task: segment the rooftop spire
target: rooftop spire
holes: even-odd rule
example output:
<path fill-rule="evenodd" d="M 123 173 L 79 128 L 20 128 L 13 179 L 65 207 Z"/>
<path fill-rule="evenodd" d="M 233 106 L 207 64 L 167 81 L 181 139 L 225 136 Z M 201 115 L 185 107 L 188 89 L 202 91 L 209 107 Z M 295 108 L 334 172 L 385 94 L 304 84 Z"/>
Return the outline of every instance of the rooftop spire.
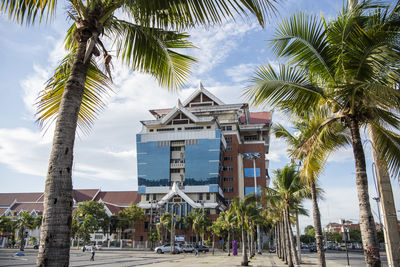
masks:
<path fill-rule="evenodd" d="M 198 88 L 201 92 L 204 88 L 202 83 L 200 80 Z"/>
<path fill-rule="evenodd" d="M 176 106 L 176 108 L 181 109 L 183 107 L 181 102 L 179 98 L 178 98 Z"/>

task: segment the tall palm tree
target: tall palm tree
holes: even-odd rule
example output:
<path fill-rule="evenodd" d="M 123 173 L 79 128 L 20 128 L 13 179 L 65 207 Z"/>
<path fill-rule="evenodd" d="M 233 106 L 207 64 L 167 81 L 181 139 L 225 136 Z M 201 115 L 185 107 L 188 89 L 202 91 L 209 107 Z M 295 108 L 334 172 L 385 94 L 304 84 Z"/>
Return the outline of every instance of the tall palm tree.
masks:
<path fill-rule="evenodd" d="M 246 242 L 246 230 L 248 230 L 246 223 L 246 221 L 252 212 L 255 207 L 255 202 L 256 198 L 253 194 L 252 194 L 245 196 L 242 200 L 237 197 L 233 199 L 231 206 L 237 218 L 237 222 L 241 229 L 242 251 L 242 260 L 241 265 L 244 266 L 248 266 L 247 246 Z"/>
<path fill-rule="evenodd" d="M 193 58 L 177 53 L 179 49 L 192 48 L 191 44 L 186 40 L 188 36 L 174 31 L 201 25 L 221 24 L 226 18 L 232 18 L 236 15 L 246 16 L 250 14 L 255 15 L 259 22 L 263 27 L 265 14 L 275 10 L 273 6 L 274 0 L 235 0 L 215 1 L 201 0 L 193 1 L 171 0 L 149 0 L 131 1 L 125 0 L 107 1 L 99 0 L 75 1 L 69 0 L 69 16 L 74 23 L 69 30 L 66 41 L 66 47 L 70 52 L 48 83 L 39 105 L 39 122 L 56 120 L 52 151 L 50 157 L 46 181 L 43 221 L 37 266 L 67 266 L 69 261 L 69 250 L 72 204 L 72 183 L 71 179 L 75 134 L 78 123 L 84 127 L 92 123 L 98 110 L 104 104 L 101 99 L 102 93 L 110 86 L 111 78 L 110 66 L 111 56 L 102 41 L 107 38 L 115 42 L 117 57 L 131 69 L 153 75 L 163 87 L 174 88 L 181 86 L 188 74 Z M 1 0 L 0 11 L 19 23 L 32 24 L 44 18 L 53 18 L 57 5 L 56 0 Z M 103 54 L 105 74 L 99 68 L 93 60 L 93 56 L 99 56 Z M 119 19 L 116 14 L 126 14 L 130 21 Z"/>
<path fill-rule="evenodd" d="M 394 132 L 400 130 L 400 119 L 398 115 L 400 92 L 392 86 L 400 79 L 399 69 L 394 67 L 400 59 L 398 39 L 399 28 L 398 23 L 399 13 L 397 8 L 370 8 L 378 6 L 370 0 L 350 10 L 345 7 L 335 20 L 328 22 L 323 19 L 299 13 L 283 21 L 276 32 L 271 44 L 277 56 L 289 58 L 291 66 L 280 65 L 278 72 L 270 65 L 259 68 L 253 80 L 254 84 L 246 91 L 255 104 L 268 103 L 287 111 L 299 114 L 322 107 L 331 109 L 332 113 L 320 126 L 304 145 L 309 145 L 321 132 L 326 131 L 338 124 L 343 124 L 350 132 L 356 171 L 356 181 L 359 203 L 360 221 L 366 266 L 381 266 L 376 231 L 369 200 L 365 157 L 360 134 L 360 128 L 370 124 L 375 127 L 386 163 L 393 174 L 398 175 L 400 168 L 400 136 Z"/>
<path fill-rule="evenodd" d="M 236 215 L 232 207 L 231 207 L 223 213 L 223 226 L 226 231 L 227 231 L 228 237 L 227 235 L 227 240 L 228 256 L 230 256 L 230 249 L 231 235 L 234 232 L 237 225 L 236 223 L 237 221 Z"/>
<path fill-rule="evenodd" d="M 25 230 L 28 229 L 34 229 L 35 227 L 35 220 L 33 216 L 30 213 L 23 211 L 19 214 L 19 216 L 16 222 L 15 226 L 18 231 L 18 235 L 20 239 L 20 250 L 23 251 L 25 246 Z"/>
<path fill-rule="evenodd" d="M 314 140 L 314 143 L 318 143 L 318 146 L 308 147 L 303 146 L 304 143 L 326 118 L 322 116 L 324 112 L 312 114 L 306 114 L 293 120 L 295 134 L 291 133 L 280 124 L 274 125 L 272 129 L 276 137 L 284 139 L 288 145 L 288 150 L 289 156 L 293 159 L 303 161 L 307 155 L 313 155 L 313 157 L 308 157 L 306 162 L 302 166 L 302 170 L 300 176 L 307 184 L 310 188 L 313 208 L 313 218 L 315 230 L 315 236 L 319 261 L 319 265 L 325 267 L 326 265 L 323 241 L 320 213 L 317 201 L 319 197 L 317 194 L 317 185 L 317 177 L 321 174 L 329 154 L 334 148 L 338 148 L 340 144 L 343 146 L 349 143 L 347 132 L 343 128 L 339 123 L 336 128 L 330 129 L 333 131 L 326 131 L 320 135 L 318 140 Z"/>
<path fill-rule="evenodd" d="M 301 201 L 308 196 L 309 192 L 307 188 L 304 183 L 302 183 L 298 174 L 298 173 L 293 165 L 287 165 L 282 169 L 274 170 L 275 178 L 273 181 L 274 188 L 267 188 L 266 191 L 269 196 L 273 197 L 282 202 L 283 210 L 283 217 L 287 230 L 287 235 L 291 253 L 295 265 L 299 266 L 300 264 L 297 253 L 290 219 L 291 209 L 296 209 Z"/>

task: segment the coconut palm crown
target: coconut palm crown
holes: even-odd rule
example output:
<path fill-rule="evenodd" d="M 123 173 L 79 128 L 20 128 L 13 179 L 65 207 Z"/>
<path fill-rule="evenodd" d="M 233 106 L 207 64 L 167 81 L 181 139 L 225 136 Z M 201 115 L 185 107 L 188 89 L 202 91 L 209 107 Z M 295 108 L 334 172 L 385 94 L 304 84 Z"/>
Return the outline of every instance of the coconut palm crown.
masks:
<path fill-rule="evenodd" d="M 350 132 L 351 142 L 355 161 L 357 186 L 360 212 L 360 224 L 362 235 L 365 259 L 368 266 L 381 266 L 374 222 L 369 201 L 365 157 L 361 139 L 360 128 L 370 125 L 374 130 L 385 162 L 393 175 L 398 176 L 400 168 L 400 136 L 396 133 L 400 127 L 400 119 L 398 115 L 400 91 L 396 89 L 400 76 L 398 68 L 394 67 L 400 60 L 398 37 L 399 29 L 399 11 L 398 4 L 394 7 L 380 5 L 371 1 L 366 1 L 349 10 L 346 6 L 335 20 L 330 21 L 303 13 L 298 13 L 283 21 L 276 31 L 273 39 L 270 43 L 274 52 L 277 56 L 288 60 L 289 65 L 282 65 L 276 70 L 270 65 L 259 67 L 247 92 L 247 96 L 256 104 L 270 104 L 290 113 L 300 114 L 314 110 L 324 109 L 331 111 L 331 115 L 322 123 L 304 145 L 310 145 L 317 135 L 337 124 L 343 124 Z"/>

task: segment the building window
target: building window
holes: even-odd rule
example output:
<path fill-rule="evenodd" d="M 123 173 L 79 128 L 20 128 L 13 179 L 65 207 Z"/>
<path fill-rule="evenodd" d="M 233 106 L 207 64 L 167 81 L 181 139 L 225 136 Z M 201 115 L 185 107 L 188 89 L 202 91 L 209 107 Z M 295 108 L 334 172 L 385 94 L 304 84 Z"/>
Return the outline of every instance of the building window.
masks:
<path fill-rule="evenodd" d="M 198 199 L 201 200 L 203 200 L 203 194 L 201 193 L 198 194 Z"/>
<path fill-rule="evenodd" d="M 223 180 L 225 182 L 232 182 L 233 181 L 233 177 L 224 177 Z"/>
<path fill-rule="evenodd" d="M 225 171 L 233 171 L 233 166 L 224 166 L 223 169 Z"/>
<path fill-rule="evenodd" d="M 178 127 L 180 128 L 177 128 L 178 131 L 182 130 L 182 128 Z"/>
<path fill-rule="evenodd" d="M 233 159 L 233 157 L 231 156 L 226 156 L 228 157 L 224 157 L 224 161 L 232 161 Z"/>
<path fill-rule="evenodd" d="M 181 151 L 181 147 L 177 147 L 173 146 L 172 148 L 171 146 L 171 151 Z"/>
<path fill-rule="evenodd" d="M 157 129 L 157 132 L 168 131 L 173 131 L 176 129 L 172 128 L 160 128 L 162 129 Z"/>
<path fill-rule="evenodd" d="M 197 130 L 205 128 L 202 126 L 195 126 L 193 127 L 185 127 L 185 130 Z"/>
<path fill-rule="evenodd" d="M 171 169 L 170 172 L 173 173 L 180 173 L 180 169 Z"/>
<path fill-rule="evenodd" d="M 226 151 L 232 151 L 233 147 L 232 149 L 232 146 L 227 146 L 226 149 Z"/>
<path fill-rule="evenodd" d="M 228 131 L 232 130 L 232 126 L 223 126 L 221 127 L 222 131 Z"/>
<path fill-rule="evenodd" d="M 211 126 L 207 126 L 207 129 L 211 129 Z"/>
<path fill-rule="evenodd" d="M 206 193 L 206 200 L 210 200 L 210 193 Z"/>
<path fill-rule="evenodd" d="M 231 204 L 233 199 L 231 198 L 225 198 L 226 203 L 229 205 Z"/>
<path fill-rule="evenodd" d="M 228 143 L 232 143 L 232 137 L 225 137 L 226 142 Z"/>
<path fill-rule="evenodd" d="M 155 130 L 151 129 L 148 131 L 152 132 Z"/>
<path fill-rule="evenodd" d="M 150 199 L 150 198 L 149 194 L 146 194 L 146 201 L 149 201 Z"/>
<path fill-rule="evenodd" d="M 258 140 L 258 136 L 256 135 L 253 135 L 249 136 L 244 136 L 244 140 L 247 141 L 257 141 Z"/>
<path fill-rule="evenodd" d="M 156 194 L 153 194 L 153 200 L 154 200 L 158 199 L 156 198 Z"/>
<path fill-rule="evenodd" d="M 228 193 L 234 192 L 234 188 L 232 187 L 223 187 L 223 192 Z"/>

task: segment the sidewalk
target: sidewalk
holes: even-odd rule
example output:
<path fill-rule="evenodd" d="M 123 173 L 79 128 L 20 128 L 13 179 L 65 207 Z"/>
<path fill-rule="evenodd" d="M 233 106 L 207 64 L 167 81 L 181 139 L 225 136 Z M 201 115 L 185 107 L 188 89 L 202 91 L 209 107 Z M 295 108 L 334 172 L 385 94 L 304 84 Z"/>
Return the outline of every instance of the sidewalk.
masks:
<path fill-rule="evenodd" d="M 185 257 L 176 259 L 171 259 L 171 261 L 167 263 L 166 262 L 148 265 L 144 266 L 161 267 L 188 267 L 186 266 L 197 267 L 212 266 L 217 267 L 240 266 L 242 258 L 240 254 L 237 256 L 227 256 L 226 253 L 216 252 L 214 256 L 210 253 L 204 254 L 200 254 L 197 256 L 191 255 L 185 255 Z M 276 256 L 276 254 L 265 253 L 262 255 L 256 255 L 255 259 L 250 259 L 249 266 L 260 267 L 271 267 L 269 266 L 283 267 L 287 266 Z M 302 267 L 314 267 L 318 266 L 318 265 L 315 259 L 310 258 L 306 257 L 303 261 Z M 328 266 L 333 267 L 343 266 L 333 263 Z"/>

